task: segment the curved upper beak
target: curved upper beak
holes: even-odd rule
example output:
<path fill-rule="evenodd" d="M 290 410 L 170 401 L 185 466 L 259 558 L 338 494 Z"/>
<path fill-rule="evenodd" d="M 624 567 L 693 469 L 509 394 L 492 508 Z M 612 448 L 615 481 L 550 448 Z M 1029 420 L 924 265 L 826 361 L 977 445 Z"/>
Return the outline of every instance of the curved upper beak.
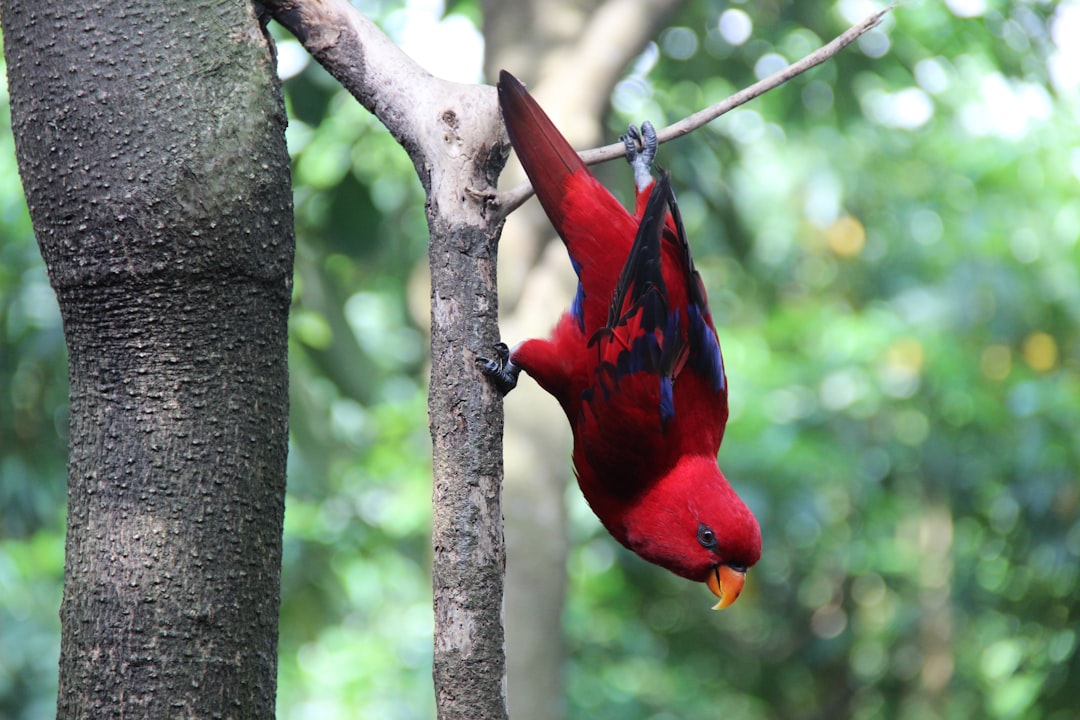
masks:
<path fill-rule="evenodd" d="M 733 604 L 740 594 L 743 588 L 745 580 L 745 571 L 737 570 L 727 565 L 718 565 L 712 569 L 706 581 L 707 587 L 719 598 L 719 602 L 712 609 L 721 610 Z"/>

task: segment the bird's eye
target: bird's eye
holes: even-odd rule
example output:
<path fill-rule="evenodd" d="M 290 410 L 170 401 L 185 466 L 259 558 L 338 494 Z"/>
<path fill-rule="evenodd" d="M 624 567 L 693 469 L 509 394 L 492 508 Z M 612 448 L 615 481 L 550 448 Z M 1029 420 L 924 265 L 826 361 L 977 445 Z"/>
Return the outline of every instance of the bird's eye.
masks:
<path fill-rule="evenodd" d="M 713 530 L 702 523 L 699 527 L 697 537 L 700 544 L 705 548 L 711 550 L 715 550 L 717 543 L 717 539 Z"/>

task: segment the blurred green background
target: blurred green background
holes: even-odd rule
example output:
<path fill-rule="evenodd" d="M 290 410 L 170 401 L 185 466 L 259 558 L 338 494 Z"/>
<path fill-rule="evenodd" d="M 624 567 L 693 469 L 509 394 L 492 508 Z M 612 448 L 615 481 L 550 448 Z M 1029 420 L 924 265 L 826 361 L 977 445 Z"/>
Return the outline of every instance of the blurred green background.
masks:
<path fill-rule="evenodd" d="M 1080 2 L 926 1 L 904 5 L 840 57 L 660 151 L 660 162 L 671 169 L 694 251 L 709 292 L 732 385 L 732 412 L 720 464 L 763 523 L 765 554 L 737 605 L 711 614 L 707 592 L 633 558 L 605 534 L 571 485 L 566 497 L 570 551 L 562 636 L 563 711 L 568 718 L 1080 718 L 1080 277 Z M 429 551 L 430 467 L 426 412 L 426 232 L 422 193 L 409 160 L 379 124 L 279 32 L 290 115 L 298 245 L 291 343 L 292 407 L 280 653 L 280 719 L 432 718 Z M 66 363 L 58 311 L 36 248 L 17 176 L 4 87 L 0 131 L 0 718 L 35 720 L 54 716 L 63 552 L 66 437 Z M 671 15 L 615 88 L 606 128 L 611 140 L 631 121 L 672 122 L 813 50 L 874 8 L 863 1 L 751 3 L 691 0 Z M 441 74 L 481 81 L 483 11 L 477 3 L 387 2 L 359 4 L 411 53 L 433 57 Z M 628 191 L 630 173 L 615 163 L 600 172 Z M 562 308 L 539 308 L 554 322 Z"/>

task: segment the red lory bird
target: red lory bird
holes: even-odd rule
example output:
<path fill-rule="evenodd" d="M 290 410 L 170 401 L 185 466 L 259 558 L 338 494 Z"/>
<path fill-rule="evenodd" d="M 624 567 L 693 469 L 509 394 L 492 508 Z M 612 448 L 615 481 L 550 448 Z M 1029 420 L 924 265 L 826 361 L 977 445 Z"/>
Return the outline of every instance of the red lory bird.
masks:
<path fill-rule="evenodd" d="M 622 137 L 636 182 L 636 210 L 632 215 L 602 186 L 520 82 L 504 70 L 499 77 L 498 94 L 509 137 L 545 211 L 566 246 L 579 282 L 573 305 L 559 320 L 549 339 L 530 339 L 510 350 L 500 342 L 493 358 L 477 358 L 477 363 L 504 394 L 512 390 L 522 369 L 558 400 L 570 422 L 574 438 L 573 461 L 582 494 L 611 535 L 641 557 L 693 581 L 705 582 L 718 599 L 717 610 L 731 605 L 742 591 L 746 572 L 761 556 L 761 534 L 755 517 L 730 486 L 718 466 L 717 457 L 728 415 L 727 382 L 720 348 L 701 278 L 695 269 L 676 201 L 666 172 L 655 182 L 650 171 L 659 141 L 648 122 Z"/>

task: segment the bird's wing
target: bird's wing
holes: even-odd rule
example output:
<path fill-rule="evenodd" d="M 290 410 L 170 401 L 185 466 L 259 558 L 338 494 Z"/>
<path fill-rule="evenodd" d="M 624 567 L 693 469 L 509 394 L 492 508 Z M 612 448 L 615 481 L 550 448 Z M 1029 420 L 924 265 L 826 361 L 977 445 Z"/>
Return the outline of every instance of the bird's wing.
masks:
<path fill-rule="evenodd" d="M 610 304 L 608 322 L 593 335 L 588 346 L 596 353 L 592 382 L 582 395 L 581 414 L 576 427 L 580 447 L 577 461 L 612 469 L 627 492 L 633 492 L 689 453 L 716 456 L 727 416 L 727 390 L 722 358 L 701 280 L 694 267 L 679 212 L 666 172 L 654 185 Z"/>

